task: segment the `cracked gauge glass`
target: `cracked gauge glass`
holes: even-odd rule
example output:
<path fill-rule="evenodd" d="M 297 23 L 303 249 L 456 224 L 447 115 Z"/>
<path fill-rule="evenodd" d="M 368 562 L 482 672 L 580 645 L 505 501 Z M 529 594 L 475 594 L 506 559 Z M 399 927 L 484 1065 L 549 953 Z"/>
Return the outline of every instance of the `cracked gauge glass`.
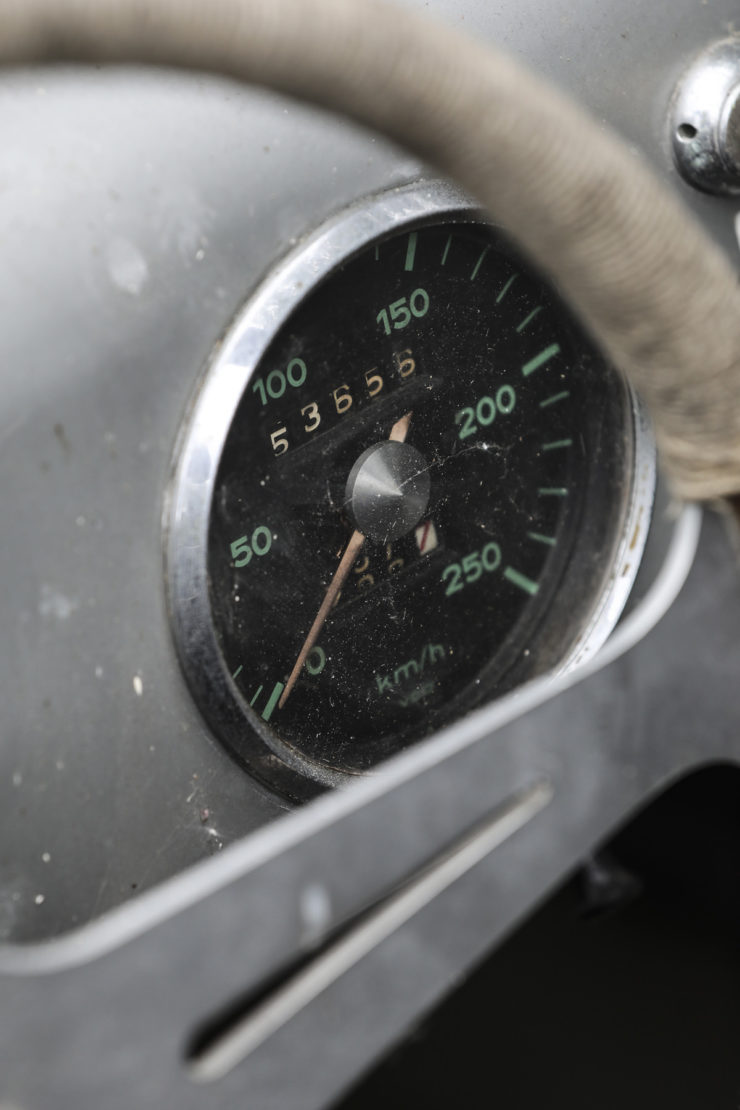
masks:
<path fill-rule="evenodd" d="M 208 375 L 186 438 L 174 491 L 169 556 L 173 617 L 183 665 L 208 722 L 250 772 L 295 799 L 355 774 L 537 674 L 570 665 L 603 642 L 627 597 L 647 529 L 654 474 L 653 449 L 634 398 L 620 376 L 604 363 L 556 295 L 479 216 L 440 188 L 439 194 L 400 191 L 346 215 L 324 229 L 279 267 L 247 306 Z"/>

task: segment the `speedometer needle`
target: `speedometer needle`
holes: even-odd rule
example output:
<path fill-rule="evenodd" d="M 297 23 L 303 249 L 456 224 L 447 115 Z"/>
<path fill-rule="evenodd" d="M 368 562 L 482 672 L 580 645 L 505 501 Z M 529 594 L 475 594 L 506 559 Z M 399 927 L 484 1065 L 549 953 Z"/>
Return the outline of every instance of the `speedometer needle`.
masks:
<path fill-rule="evenodd" d="M 318 612 L 294 665 L 278 703 L 278 708 L 282 708 L 291 692 L 305 663 L 309 653 L 317 641 L 327 617 L 345 580 L 365 541 L 365 535 L 356 529 L 352 534 L 338 566 L 325 594 Z M 412 415 L 409 411 L 394 424 L 388 438 L 392 441 L 404 443 Z"/>
<path fill-rule="evenodd" d="M 388 438 L 390 441 L 401 442 L 405 441 L 413 412 L 408 412 L 395 423 L 392 428 Z"/>

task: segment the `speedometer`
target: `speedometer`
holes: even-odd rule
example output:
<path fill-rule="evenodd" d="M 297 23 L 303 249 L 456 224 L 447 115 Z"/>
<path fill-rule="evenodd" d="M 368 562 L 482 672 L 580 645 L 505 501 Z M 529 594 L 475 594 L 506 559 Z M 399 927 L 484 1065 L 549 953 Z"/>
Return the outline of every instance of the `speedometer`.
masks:
<path fill-rule="evenodd" d="M 179 652 L 197 700 L 217 734 L 253 773 L 294 798 L 368 770 L 381 759 L 538 673 L 570 665 L 603 642 L 628 595 L 646 533 L 654 475 L 654 453 L 636 401 L 620 376 L 603 361 L 552 290 L 522 262 L 504 239 L 455 194 L 443 188 L 400 190 L 345 214 L 304 244 L 257 290 L 209 371 L 185 438 L 174 489 L 169 550 L 171 601 Z"/>

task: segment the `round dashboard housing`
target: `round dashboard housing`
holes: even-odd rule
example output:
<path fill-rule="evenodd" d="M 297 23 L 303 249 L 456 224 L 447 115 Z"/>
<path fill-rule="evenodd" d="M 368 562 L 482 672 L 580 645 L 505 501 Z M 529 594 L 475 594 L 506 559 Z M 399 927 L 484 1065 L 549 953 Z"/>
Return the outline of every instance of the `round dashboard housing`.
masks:
<path fill-rule="evenodd" d="M 545 671 L 562 672 L 594 653 L 610 633 L 629 594 L 646 538 L 655 480 L 655 446 L 638 402 L 623 379 L 604 362 L 559 299 L 464 196 L 445 184 L 411 186 L 366 200 L 320 228 L 278 265 L 249 300 L 207 370 L 181 440 L 167 512 L 167 579 L 175 642 L 190 688 L 210 728 L 252 774 L 293 801 L 342 783 L 484 702 Z"/>

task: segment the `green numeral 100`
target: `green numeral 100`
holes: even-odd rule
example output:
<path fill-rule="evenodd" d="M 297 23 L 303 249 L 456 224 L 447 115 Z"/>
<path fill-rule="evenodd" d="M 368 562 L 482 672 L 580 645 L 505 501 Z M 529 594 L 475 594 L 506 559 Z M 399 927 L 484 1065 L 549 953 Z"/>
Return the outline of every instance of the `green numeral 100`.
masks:
<path fill-rule="evenodd" d="M 288 385 L 294 388 L 298 388 L 306 382 L 307 376 L 307 368 L 305 362 L 298 357 L 289 362 L 285 372 L 278 369 L 272 370 L 263 381 L 262 377 L 257 378 L 252 385 L 252 392 L 258 394 L 263 405 L 268 404 L 268 399 L 279 399 L 285 392 Z"/>
<path fill-rule="evenodd" d="M 244 567 L 251 561 L 253 554 L 259 557 L 266 555 L 270 550 L 272 542 L 272 536 L 268 526 L 260 525 L 255 528 L 251 536 L 251 546 L 248 541 L 248 537 L 244 536 L 232 542 L 230 546 L 231 557 L 234 561 L 233 566 L 239 568 Z"/>
<path fill-rule="evenodd" d="M 479 399 L 474 409 L 467 406 L 455 414 L 455 424 L 461 425 L 458 438 L 462 440 L 476 433 L 479 425 L 486 427 L 494 421 L 497 412 L 507 416 L 514 410 L 516 402 L 516 396 L 514 388 L 508 385 L 503 385 L 497 390 L 495 399 L 489 396 L 484 396 Z"/>

